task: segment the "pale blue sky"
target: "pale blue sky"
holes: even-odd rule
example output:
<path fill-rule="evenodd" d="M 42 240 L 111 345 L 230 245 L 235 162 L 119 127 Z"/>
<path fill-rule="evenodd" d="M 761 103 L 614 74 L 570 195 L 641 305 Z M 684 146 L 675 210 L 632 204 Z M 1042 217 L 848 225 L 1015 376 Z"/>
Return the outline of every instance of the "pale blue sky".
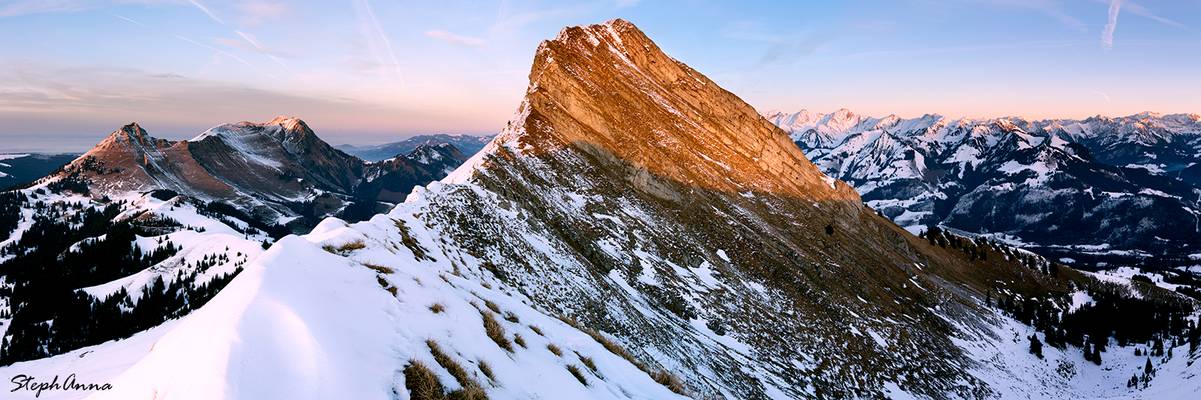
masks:
<path fill-rule="evenodd" d="M 303 118 L 331 143 L 380 143 L 419 133 L 444 132 L 483 133 L 499 130 L 520 102 L 537 42 L 554 36 L 563 26 L 595 23 L 620 16 L 634 22 L 672 56 L 690 65 L 760 109 L 806 109 L 827 112 L 844 106 L 862 114 L 916 116 L 925 113 L 975 117 L 1014 115 L 1040 118 L 1130 114 L 1144 111 L 1201 113 L 1201 1 L 1018 0 L 760 1 L 462 1 L 330 0 L 326 1 L 110 0 L 0 0 L 0 151 L 84 150 L 124 122 L 138 121 L 154 135 L 169 138 L 190 137 L 215 124 L 245 120 L 263 121 L 281 113 Z"/>

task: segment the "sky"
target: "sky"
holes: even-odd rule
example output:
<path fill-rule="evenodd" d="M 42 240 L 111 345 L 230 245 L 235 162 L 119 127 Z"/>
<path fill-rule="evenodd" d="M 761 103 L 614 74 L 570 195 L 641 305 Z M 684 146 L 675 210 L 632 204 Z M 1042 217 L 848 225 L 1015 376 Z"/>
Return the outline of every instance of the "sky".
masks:
<path fill-rule="evenodd" d="M 1144 111 L 1201 113 L 1201 0 L 965 0 L 791 1 L 618 0 L 578 1 L 226 0 L 0 0 L 0 152 L 84 151 L 121 125 L 136 120 L 156 138 L 187 139 L 223 122 L 266 121 L 279 114 L 300 117 L 329 143 L 374 144 L 424 133 L 494 133 L 504 126 L 522 99 L 535 48 L 566 26 L 588 24 L 619 17 L 638 25 L 670 55 L 706 75 L 759 109 L 830 111 L 845 107 L 863 115 L 915 117 L 929 112 L 954 117 L 1080 118 L 1095 115 L 1122 116 Z"/>

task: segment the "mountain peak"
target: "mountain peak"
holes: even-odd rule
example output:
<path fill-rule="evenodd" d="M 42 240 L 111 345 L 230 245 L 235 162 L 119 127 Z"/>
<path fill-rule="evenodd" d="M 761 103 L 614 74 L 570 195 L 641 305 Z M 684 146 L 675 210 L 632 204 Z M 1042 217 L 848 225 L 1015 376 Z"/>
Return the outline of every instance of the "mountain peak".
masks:
<path fill-rule="evenodd" d="M 136 122 L 131 122 L 110 133 L 108 137 L 101 142 L 97 147 L 128 146 L 143 146 L 151 144 L 155 141 L 155 138 L 149 136 L 147 132 Z"/>
<path fill-rule="evenodd" d="M 529 88 L 517 115 L 494 143 L 535 154 L 572 147 L 602 159 L 630 165 L 635 180 L 660 179 L 723 192 L 767 192 L 807 198 L 859 199 L 849 187 L 833 188 L 826 178 L 810 163 L 784 132 L 765 119 L 752 107 L 696 71 L 663 53 L 660 48 L 634 25 L 621 19 L 599 24 L 564 28 L 556 38 L 540 43 L 531 71 Z"/>
<path fill-rule="evenodd" d="M 304 121 L 296 117 L 280 115 L 276 117 L 265 124 L 266 125 L 277 125 L 282 127 L 288 131 L 311 131 L 311 130 Z"/>

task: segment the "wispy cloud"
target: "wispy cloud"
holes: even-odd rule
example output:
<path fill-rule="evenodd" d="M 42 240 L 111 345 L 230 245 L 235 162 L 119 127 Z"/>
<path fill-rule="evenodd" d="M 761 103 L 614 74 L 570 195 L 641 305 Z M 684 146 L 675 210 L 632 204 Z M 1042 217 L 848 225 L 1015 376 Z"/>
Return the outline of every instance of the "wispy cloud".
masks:
<path fill-rule="evenodd" d="M 90 4 L 82 1 L 64 0 L 16 0 L 6 2 L 0 8 L 0 17 L 11 17 L 35 14 L 55 12 L 64 12 L 79 11 L 90 8 Z"/>
<path fill-rule="evenodd" d="M 190 3 L 205 14 L 211 19 L 216 22 L 223 25 L 226 23 L 215 14 L 206 6 L 198 0 L 189 0 Z"/>
<path fill-rule="evenodd" d="M 843 57 L 853 58 L 906 57 L 913 57 L 946 54 L 990 52 L 1005 50 L 1051 49 L 1090 46 L 1094 43 L 1090 41 L 1035 41 L 1029 42 L 982 44 L 905 49 L 879 50 L 866 51 L 847 54 Z"/>
<path fill-rule="evenodd" d="M 1122 0 L 1111 0 L 1109 4 L 1107 22 L 1103 29 L 1101 38 L 1102 46 L 1106 49 L 1110 49 L 1113 47 L 1114 35 L 1117 25 L 1119 15 L 1122 4 Z"/>
<path fill-rule="evenodd" d="M 271 1 L 246 1 L 238 4 L 237 9 L 242 13 L 237 19 L 245 26 L 257 26 L 266 20 L 279 17 L 288 12 L 288 6 L 283 3 Z"/>
<path fill-rule="evenodd" d="M 433 30 L 425 32 L 425 36 L 453 44 L 472 47 L 481 47 L 486 44 L 485 40 L 481 38 L 460 35 L 442 30 Z"/>
<path fill-rule="evenodd" d="M 1023 8 L 1043 14 L 1060 22 L 1064 27 L 1082 32 L 1087 31 L 1087 25 L 1080 19 L 1068 13 L 1062 3 L 1057 0 L 985 0 L 991 3 L 1008 7 Z"/>
<path fill-rule="evenodd" d="M 356 0 L 355 7 L 358 16 L 359 28 L 368 45 L 368 49 L 380 67 L 394 75 L 397 82 L 403 84 L 403 77 L 398 59 L 387 35 L 384 31 L 373 9 L 368 0 Z"/>
<path fill-rule="evenodd" d="M 1152 11 L 1146 7 L 1132 0 L 1122 0 L 1120 6 L 1125 11 L 1131 14 L 1157 22 L 1171 27 L 1183 29 L 1188 29 L 1188 26 L 1178 21 L 1164 17 Z M 1112 7 L 1113 0 L 1093 0 L 1097 3 L 1106 4 Z"/>
<path fill-rule="evenodd" d="M 1106 93 L 1098 90 L 1094 90 L 1093 93 L 1098 95 L 1105 100 L 1106 103 L 1112 102 L 1111 97 Z"/>
<path fill-rule="evenodd" d="M 1166 25 L 1178 28 L 1187 29 L 1187 26 L 1177 21 L 1160 16 L 1140 4 L 1130 1 L 1123 1 L 1123 6 L 1128 12 L 1138 16 L 1150 19 Z"/>
<path fill-rule="evenodd" d="M 262 69 L 243 58 L 235 54 L 223 50 L 210 45 L 199 42 L 188 37 L 176 34 L 175 38 L 213 52 L 213 64 L 219 63 L 222 58 L 227 58 L 235 61 L 255 71 L 273 79 L 277 79 L 276 75 L 268 71 Z"/>
<path fill-rule="evenodd" d="M 58 149 L 76 151 L 86 149 L 122 123 L 133 121 L 144 123 L 158 137 L 188 137 L 217 122 L 265 119 L 281 114 L 298 115 L 315 126 L 323 123 L 337 126 L 342 130 L 362 130 L 369 127 L 357 122 L 378 119 L 376 115 L 400 115 L 406 118 L 417 118 L 414 112 L 360 99 L 351 99 L 325 93 L 308 93 L 298 90 L 280 91 L 171 73 L 161 73 L 129 68 L 64 66 L 52 64 L 0 60 L 0 120 L 5 121 L 5 134 L 20 132 L 48 135 L 72 132 L 68 148 Z M 39 143 L 0 140 L 0 146 L 47 144 L 43 137 Z"/>
<path fill-rule="evenodd" d="M 502 0 L 499 5 L 496 20 L 490 28 L 491 32 L 509 32 L 518 30 L 530 24 L 541 21 L 550 19 L 567 17 L 578 13 L 584 10 L 587 5 L 579 5 L 556 8 L 544 8 L 531 11 L 512 11 L 508 0 Z"/>
<path fill-rule="evenodd" d="M 146 27 L 146 25 L 138 21 L 128 17 L 118 14 L 110 14 L 114 17 L 131 23 L 142 27 Z"/>
<path fill-rule="evenodd" d="M 240 38 L 240 40 L 236 39 L 221 38 L 217 39 L 218 43 L 237 48 L 258 53 L 266 56 L 282 67 L 288 68 L 287 64 L 283 61 L 282 57 L 286 55 L 284 52 L 267 48 L 260 43 L 253 35 L 236 29 L 235 32 Z"/>
<path fill-rule="evenodd" d="M 826 33 L 805 32 L 793 33 L 781 33 L 771 32 L 763 28 L 762 24 L 752 21 L 737 21 L 724 27 L 722 33 L 724 37 L 732 39 L 767 44 L 767 48 L 757 64 L 759 66 L 792 61 L 812 54 L 828 41 L 830 35 Z"/>

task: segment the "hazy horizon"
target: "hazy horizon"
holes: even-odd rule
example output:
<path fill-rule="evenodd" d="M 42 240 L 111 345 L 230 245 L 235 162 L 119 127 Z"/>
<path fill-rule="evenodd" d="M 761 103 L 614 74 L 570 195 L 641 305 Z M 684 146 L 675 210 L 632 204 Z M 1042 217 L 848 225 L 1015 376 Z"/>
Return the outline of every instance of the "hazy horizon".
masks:
<path fill-rule="evenodd" d="M 221 123 L 269 120 L 278 114 L 302 117 L 323 139 L 334 144 L 379 144 L 419 134 L 444 133 L 488 134 L 499 130 L 514 112 L 525 90 L 529 65 L 539 41 L 554 37 L 562 27 L 624 18 L 636 24 L 672 56 L 697 69 L 759 109 L 832 111 L 843 107 L 864 115 L 914 117 L 929 113 L 953 117 L 1082 118 L 1095 115 L 1122 116 L 1148 111 L 1166 114 L 1201 112 L 1201 84 L 1193 69 L 1201 55 L 1201 4 L 1164 1 L 1069 1 L 1041 0 L 871 1 L 846 4 L 783 2 L 716 3 L 703 1 L 441 2 L 436 5 L 410 5 L 383 1 L 309 2 L 178 0 L 101 1 L 67 0 L 51 2 L 16 0 L 0 6 L 0 134 L 0 152 L 84 151 L 121 125 L 136 120 L 155 137 L 183 140 Z"/>

